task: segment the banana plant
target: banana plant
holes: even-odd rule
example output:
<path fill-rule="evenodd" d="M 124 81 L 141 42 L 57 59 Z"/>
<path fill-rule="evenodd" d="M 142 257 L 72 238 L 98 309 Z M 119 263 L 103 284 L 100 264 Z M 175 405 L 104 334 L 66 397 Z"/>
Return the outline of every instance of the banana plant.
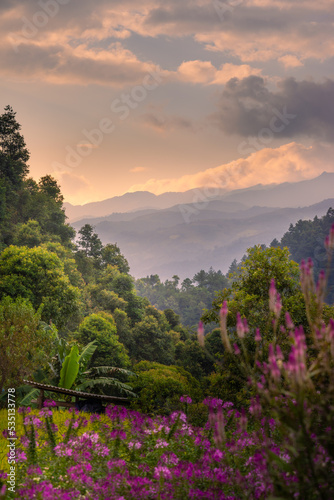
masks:
<path fill-rule="evenodd" d="M 69 353 L 65 358 L 61 369 L 59 387 L 70 389 L 72 386 L 75 390 L 89 392 L 89 389 L 94 389 L 104 387 L 113 388 L 128 396 L 137 397 L 132 391 L 132 387 L 127 384 L 122 382 L 112 375 L 122 374 L 128 376 L 135 374 L 131 371 L 120 368 L 109 366 L 95 367 L 87 368 L 97 347 L 94 341 L 85 346 L 80 355 L 78 345 L 74 345 Z"/>
<path fill-rule="evenodd" d="M 48 374 L 43 370 L 34 375 L 35 381 L 68 389 L 72 388 L 79 391 L 89 392 L 92 390 L 101 392 L 104 387 L 113 388 L 124 395 L 132 397 L 137 397 L 132 391 L 131 386 L 117 379 L 114 375 L 121 374 L 128 376 L 136 374 L 128 370 L 111 366 L 95 367 L 88 368 L 89 364 L 94 353 L 97 348 L 96 341 L 91 342 L 84 347 L 80 354 L 78 345 L 70 346 L 65 340 L 57 337 L 57 352 L 52 363 L 49 363 L 50 372 Z M 38 389 L 33 389 L 22 399 L 21 404 L 29 404 L 34 397 L 38 394 Z"/>
<path fill-rule="evenodd" d="M 93 367 L 86 371 L 82 373 L 82 378 L 78 382 L 76 389 L 80 391 L 86 391 L 89 389 L 94 389 L 104 387 L 117 389 L 117 391 L 124 395 L 134 397 L 138 396 L 132 391 L 132 387 L 125 383 L 112 376 L 113 375 L 119 373 L 128 376 L 135 376 L 135 374 L 129 370 L 108 366 L 99 367 Z"/>
<path fill-rule="evenodd" d="M 77 377 L 79 370 L 79 362 L 80 358 L 79 349 L 77 345 L 73 345 L 71 350 L 69 354 L 66 356 L 61 368 L 60 375 L 59 387 L 67 389 L 71 389 Z"/>

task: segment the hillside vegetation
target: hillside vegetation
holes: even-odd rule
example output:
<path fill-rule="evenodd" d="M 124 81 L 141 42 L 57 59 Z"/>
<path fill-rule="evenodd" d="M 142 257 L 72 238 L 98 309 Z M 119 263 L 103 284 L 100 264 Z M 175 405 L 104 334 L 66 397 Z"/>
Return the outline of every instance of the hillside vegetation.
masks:
<path fill-rule="evenodd" d="M 36 182 L 29 177 L 29 154 L 13 110 L 8 105 L 0 117 L 0 403 L 4 409 L 13 393 L 20 408 L 17 418 L 17 470 L 19 488 L 15 495 L 6 486 L 8 467 L 6 459 L 8 430 L 2 427 L 0 486 L 0 497 L 16 498 L 153 499 L 194 498 L 227 499 L 329 499 L 334 497 L 334 371 L 334 281 L 332 258 L 334 247 L 334 210 L 328 206 L 326 216 L 292 224 L 281 240 L 273 240 L 270 247 L 261 244 L 250 247 L 240 261 L 234 260 L 227 274 L 209 268 L 181 281 L 177 274 L 163 282 L 156 273 L 136 281 L 131 275 L 129 264 L 116 243 L 102 241 L 92 225 L 86 222 L 76 233 L 66 222 L 61 191 L 55 179 L 47 175 Z M 105 395 L 125 396 L 129 399 L 130 409 L 109 406 L 103 416 L 53 410 L 55 395 L 49 391 L 47 406 L 39 411 L 33 408 L 37 390 L 25 385 L 23 379 Z"/>

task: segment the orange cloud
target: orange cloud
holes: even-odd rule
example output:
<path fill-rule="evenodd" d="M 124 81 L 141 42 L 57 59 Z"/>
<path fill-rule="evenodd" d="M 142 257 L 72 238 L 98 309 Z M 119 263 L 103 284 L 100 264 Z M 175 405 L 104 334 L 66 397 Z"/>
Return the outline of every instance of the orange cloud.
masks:
<path fill-rule="evenodd" d="M 232 78 L 237 78 L 241 79 L 251 75 L 261 75 L 261 70 L 257 68 L 254 68 L 248 65 L 237 65 L 229 63 L 225 63 L 218 69 L 209 61 L 192 60 L 184 62 L 180 65 L 176 73 L 176 78 L 182 81 L 193 83 L 199 83 L 212 85 L 213 84 L 223 84 Z"/>
<path fill-rule="evenodd" d="M 325 171 L 334 172 L 334 166 L 332 160 L 334 153 L 334 146 L 318 144 L 307 147 L 298 143 L 292 142 L 277 148 L 266 148 L 255 152 L 245 159 L 240 159 L 195 174 L 185 175 L 179 178 L 151 179 L 144 183 L 132 186 L 129 191 L 149 191 L 157 195 L 169 191 L 177 191 L 181 192 L 191 189 L 204 187 L 232 189 L 246 188 L 260 183 L 267 184 L 271 183 L 294 182 L 315 177 Z"/>
<path fill-rule="evenodd" d="M 291 68 L 296 67 L 303 66 L 303 64 L 296 56 L 291 54 L 286 54 L 288 55 L 283 56 L 278 59 L 285 67 L 286 68 Z"/>

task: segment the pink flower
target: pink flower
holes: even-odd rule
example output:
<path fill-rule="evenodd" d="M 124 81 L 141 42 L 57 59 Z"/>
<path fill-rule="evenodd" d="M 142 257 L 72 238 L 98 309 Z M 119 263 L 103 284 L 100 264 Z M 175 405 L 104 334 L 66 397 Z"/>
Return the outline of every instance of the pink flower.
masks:
<path fill-rule="evenodd" d="M 237 327 L 236 325 L 237 330 L 237 334 L 239 338 L 243 338 L 245 333 L 245 329 L 243 321 L 242 321 L 240 313 L 238 311 L 237 316 Z"/>
<path fill-rule="evenodd" d="M 198 327 L 198 332 L 197 330 L 198 336 L 198 341 L 201 347 L 204 347 L 204 327 L 202 322 L 200 320 Z"/>
<path fill-rule="evenodd" d="M 212 456 L 215 461 L 221 461 L 222 457 L 223 459 L 223 454 L 219 449 L 215 449 L 212 455 Z"/>
<path fill-rule="evenodd" d="M 220 310 L 220 316 L 222 317 L 226 317 L 228 313 L 227 301 L 225 300 L 222 305 L 221 309 Z"/>
<path fill-rule="evenodd" d="M 52 400 L 46 400 L 45 402 L 44 400 L 43 406 L 46 407 L 56 407 L 56 402 Z"/>
<path fill-rule="evenodd" d="M 163 478 L 168 479 L 172 477 L 172 473 L 171 472 L 167 467 L 163 466 L 159 466 L 154 468 L 154 476 L 157 480 L 158 479 L 161 477 L 165 477 Z"/>
<path fill-rule="evenodd" d="M 185 395 L 180 397 L 180 402 L 181 402 L 185 403 L 190 404 L 192 403 L 192 399 L 189 396 Z"/>

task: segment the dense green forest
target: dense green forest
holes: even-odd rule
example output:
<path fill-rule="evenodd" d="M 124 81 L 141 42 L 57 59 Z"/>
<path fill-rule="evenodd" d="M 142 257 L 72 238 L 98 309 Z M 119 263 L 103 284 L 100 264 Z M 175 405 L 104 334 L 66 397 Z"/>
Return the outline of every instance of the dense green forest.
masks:
<path fill-rule="evenodd" d="M 7 106 L 0 118 L 0 347 L 1 356 L 0 392 L 12 385 L 19 387 L 22 400 L 28 404 L 33 394 L 22 383 L 23 378 L 59 385 L 109 394 L 134 395 L 133 405 L 148 412 L 168 413 L 179 404 L 179 397 L 187 393 L 197 402 L 205 396 L 222 397 L 239 405 L 248 401 L 250 395 L 245 379 L 230 376 L 233 370 L 230 353 L 224 352 L 218 328 L 219 311 L 224 300 L 229 300 L 228 328 L 232 334 L 237 330 L 237 312 L 249 319 L 248 327 L 255 335 L 255 325 L 270 339 L 269 326 L 264 319 L 269 314 L 268 293 L 271 280 L 275 280 L 282 299 L 283 308 L 290 311 L 294 321 L 307 327 L 306 311 L 299 282 L 299 263 L 303 257 L 313 256 L 317 270 L 324 266 L 326 253 L 323 241 L 334 219 L 334 212 L 331 208 L 323 218 L 312 221 L 300 221 L 285 234 L 279 243 L 276 239 L 269 248 L 262 245 L 249 249 L 241 262 L 233 261 L 226 276 L 220 271 L 200 271 L 191 279 L 180 280 L 176 275 L 162 284 L 157 274 L 136 281 L 131 277 L 129 265 L 116 243 L 103 244 L 90 224 L 84 225 L 77 233 L 66 222 L 61 191 L 55 179 L 48 174 L 36 182 L 29 176 L 29 153 L 12 107 Z M 205 350 L 197 341 L 196 327 L 201 317 L 206 325 Z M 332 303 L 334 291 L 332 271 L 327 303 Z M 72 375 L 65 371 L 70 359 L 76 368 Z M 334 311 L 328 304 L 323 312 L 325 319 Z"/>
<path fill-rule="evenodd" d="M 161 310 L 168 309 L 173 309 L 180 317 L 182 324 L 189 327 L 197 327 L 198 319 L 203 314 L 203 310 L 210 309 L 213 302 L 221 304 L 223 299 L 220 291 L 225 290 L 224 297 L 229 297 L 234 282 L 238 280 L 244 264 L 249 255 L 257 255 L 258 251 L 254 249 L 260 249 L 260 253 L 270 252 L 266 245 L 262 244 L 250 251 L 239 262 L 235 259 L 231 264 L 225 276 L 221 271 L 215 271 L 211 268 L 207 272 L 202 270 L 195 274 L 193 278 L 186 278 L 180 283 L 179 277 L 174 275 L 171 280 L 161 281 L 158 275 L 152 275 L 135 281 L 135 286 L 138 294 L 149 299 L 151 303 Z M 325 246 L 325 240 L 334 221 L 334 208 L 329 208 L 327 213 L 322 218 L 316 217 L 312 220 L 299 220 L 295 225 L 291 224 L 288 230 L 279 241 L 275 238 L 270 245 L 271 248 L 288 248 L 289 254 L 284 253 L 284 262 L 287 258 L 299 264 L 304 260 L 312 258 L 315 273 L 316 277 L 321 270 L 327 268 L 327 254 Z M 332 304 L 334 300 L 334 268 L 332 265 L 328 283 L 328 291 L 326 299 L 328 304 Z M 261 266 L 262 262 L 256 262 L 256 265 Z M 211 322 L 208 326 L 214 326 Z M 217 322 L 217 318 L 213 319 Z"/>

